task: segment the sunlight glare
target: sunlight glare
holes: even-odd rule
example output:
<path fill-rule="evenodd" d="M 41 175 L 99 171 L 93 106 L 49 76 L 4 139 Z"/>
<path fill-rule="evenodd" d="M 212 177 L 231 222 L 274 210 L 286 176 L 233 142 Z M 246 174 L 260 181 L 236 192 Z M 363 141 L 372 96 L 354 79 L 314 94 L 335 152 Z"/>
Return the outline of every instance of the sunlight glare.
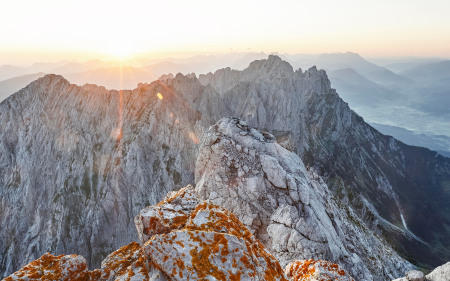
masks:
<path fill-rule="evenodd" d="M 132 44 L 128 44 L 125 42 L 116 42 L 110 46 L 110 48 L 109 53 L 117 60 L 118 60 L 122 61 L 130 58 L 133 54 L 133 49 L 131 45 Z"/>

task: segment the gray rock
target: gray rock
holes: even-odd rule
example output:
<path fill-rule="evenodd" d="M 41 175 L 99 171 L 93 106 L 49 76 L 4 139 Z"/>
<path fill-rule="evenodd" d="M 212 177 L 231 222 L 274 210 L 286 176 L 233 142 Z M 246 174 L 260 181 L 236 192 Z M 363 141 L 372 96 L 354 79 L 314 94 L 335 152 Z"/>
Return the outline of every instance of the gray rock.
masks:
<path fill-rule="evenodd" d="M 254 129 L 242 126 L 241 121 L 235 118 L 224 118 L 209 129 L 202 140 L 195 171 L 196 189 L 202 199 L 207 199 L 232 211 L 258 238 L 280 262 L 284 266 L 294 260 L 304 259 L 329 260 L 342 266 L 353 276 L 358 276 L 358 280 L 383 280 L 413 267 L 397 255 L 388 244 L 379 239 L 373 232 L 364 227 L 364 223 L 358 218 L 350 206 L 341 206 L 333 197 L 324 181 L 312 171 L 308 170 L 297 155 L 285 149 L 276 143 L 252 136 L 258 135 Z M 257 175 L 240 177 L 226 162 L 230 159 L 252 164 L 252 170 L 258 171 Z M 236 148 L 237 144 L 243 147 L 252 147 L 255 151 L 255 156 L 240 153 Z M 215 180 L 217 173 L 228 178 L 228 182 Z M 250 133 L 241 135 L 242 130 Z M 209 139 L 214 138 L 214 143 Z"/>
<path fill-rule="evenodd" d="M 183 188 L 176 192 L 171 193 L 158 204 L 153 206 L 149 206 L 141 210 L 134 220 L 135 225 L 142 245 L 152 237 L 157 234 L 164 234 L 183 226 L 186 220 L 195 207 L 200 201 L 194 189 L 190 184 L 189 186 Z"/>
<path fill-rule="evenodd" d="M 411 270 L 411 271 L 406 272 L 406 276 L 405 276 L 407 280 L 412 281 L 423 281 L 425 280 L 425 276 L 423 272 L 415 270 Z"/>
<path fill-rule="evenodd" d="M 427 275 L 426 276 L 426 280 L 431 281 L 449 281 L 450 279 L 450 262 L 447 262 L 447 263 L 436 268 L 430 273 Z"/>
<path fill-rule="evenodd" d="M 60 76 L 48 75 L 29 85 L 0 104 L 0 202 L 0 277 L 6 276 L 46 252 L 54 254 L 75 253 L 85 257 L 90 268 L 98 267 L 109 252 L 139 239 L 134 227 L 133 218 L 144 206 L 158 203 L 167 192 L 193 182 L 194 162 L 188 160 L 196 157 L 195 127 L 185 120 L 195 120 L 196 111 L 185 108 L 185 101 L 168 90 L 159 82 L 142 86 L 132 91 L 109 91 L 102 87 L 88 85 L 81 87 L 71 84 Z M 162 101 L 157 96 L 158 91 L 165 97 Z"/>
<path fill-rule="evenodd" d="M 399 278 L 392 281 L 412 281 L 410 280 L 419 281 L 425 280 L 428 281 L 450 281 L 450 262 L 447 262 L 447 263 L 436 268 L 430 273 L 429 274 L 425 276 L 423 272 L 415 270 L 410 271 L 406 272 L 405 277 Z"/>

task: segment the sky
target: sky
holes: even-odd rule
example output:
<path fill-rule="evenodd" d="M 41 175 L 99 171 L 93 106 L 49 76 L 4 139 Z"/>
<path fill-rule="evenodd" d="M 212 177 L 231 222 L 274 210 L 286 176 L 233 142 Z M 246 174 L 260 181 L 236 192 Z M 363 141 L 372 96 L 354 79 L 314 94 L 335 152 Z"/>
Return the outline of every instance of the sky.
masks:
<path fill-rule="evenodd" d="M 310 54 L 351 51 L 366 56 L 392 57 L 401 56 L 436 57 L 450 58 L 450 0 L 389 0 L 364 1 L 360 0 L 275 1 L 231 0 L 223 1 L 175 0 L 171 1 L 153 0 L 142 1 L 132 0 L 123 1 L 105 0 L 13 0 L 0 0 L 0 64 L 15 64 L 66 59 L 86 60 L 91 59 L 110 59 L 142 55 L 161 56 L 169 54 L 201 53 L 253 52 L 306 53 Z"/>

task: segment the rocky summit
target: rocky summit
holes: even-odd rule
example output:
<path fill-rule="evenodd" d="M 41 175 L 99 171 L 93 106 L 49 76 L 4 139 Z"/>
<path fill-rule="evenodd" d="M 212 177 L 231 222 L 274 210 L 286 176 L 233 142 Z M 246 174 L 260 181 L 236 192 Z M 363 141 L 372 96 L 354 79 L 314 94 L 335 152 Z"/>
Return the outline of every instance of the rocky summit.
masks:
<path fill-rule="evenodd" d="M 136 227 L 143 243 L 140 245 L 134 242 L 110 254 L 102 263 L 101 268 L 89 272 L 84 257 L 74 255 L 57 257 L 47 254 L 25 266 L 17 272 L 4 279 L 4 281 L 21 280 L 144 280 L 152 281 L 185 280 L 288 280 L 279 263 L 243 224 L 231 213 L 223 208 L 205 201 L 200 201 L 193 187 L 189 186 L 175 192 L 171 193 L 159 204 L 142 210 L 136 217 Z M 320 273 L 319 266 L 302 273 L 296 264 L 285 269 L 290 281 L 303 280 L 351 280 L 343 270 L 331 265 L 327 272 Z M 334 276 L 329 274 L 334 271 L 348 279 L 315 279 L 311 272 L 319 272 L 319 276 Z M 319 261 L 321 268 L 327 268 Z"/>
<path fill-rule="evenodd" d="M 323 179 L 315 173 L 313 169 L 307 169 L 299 156 L 276 143 L 273 135 L 261 132 L 251 127 L 247 123 L 236 118 L 224 118 L 209 129 L 202 141 L 196 166 L 196 188 L 201 198 L 222 206 L 233 212 L 256 236 L 280 262 L 284 266 L 294 260 L 302 259 L 331 260 L 343 266 L 351 275 L 363 280 L 389 280 L 414 267 L 398 256 L 394 250 L 369 229 L 365 227 L 352 208 L 339 202 L 331 193 Z"/>

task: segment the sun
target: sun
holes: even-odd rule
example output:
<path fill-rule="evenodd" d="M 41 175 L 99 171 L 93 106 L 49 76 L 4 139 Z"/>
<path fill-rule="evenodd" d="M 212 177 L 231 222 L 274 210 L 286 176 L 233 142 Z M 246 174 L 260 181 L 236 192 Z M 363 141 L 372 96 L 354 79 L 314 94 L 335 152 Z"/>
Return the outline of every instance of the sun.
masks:
<path fill-rule="evenodd" d="M 112 57 L 117 60 L 122 61 L 129 59 L 133 54 L 133 48 L 131 44 L 127 44 L 126 42 L 116 42 L 112 44 L 111 43 L 109 52 Z"/>

